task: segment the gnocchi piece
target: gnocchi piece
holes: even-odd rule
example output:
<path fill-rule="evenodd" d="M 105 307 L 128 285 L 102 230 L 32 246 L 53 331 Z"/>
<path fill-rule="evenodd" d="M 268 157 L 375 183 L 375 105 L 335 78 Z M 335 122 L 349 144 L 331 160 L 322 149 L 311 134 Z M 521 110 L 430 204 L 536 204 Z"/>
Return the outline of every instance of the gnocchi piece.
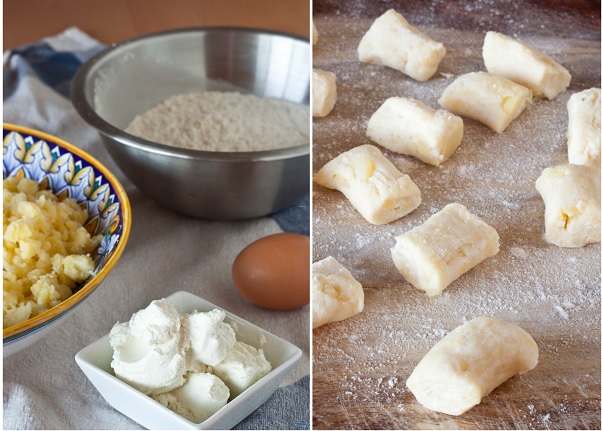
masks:
<path fill-rule="evenodd" d="M 458 203 L 453 203 L 446 206 L 439 212 L 430 217 L 425 223 L 397 237 L 397 243 L 391 250 L 393 262 L 405 279 L 415 287 L 426 292 L 427 296 L 434 296 L 439 294 L 460 276 L 486 259 L 497 254 L 499 250 L 499 237 L 495 229 L 487 224 L 478 217 L 471 214 L 466 207 Z"/>
<path fill-rule="evenodd" d="M 332 72 L 316 69 L 312 69 L 312 116 L 317 117 L 325 117 L 330 113 L 337 101 L 336 75 Z"/>
<path fill-rule="evenodd" d="M 362 145 L 341 154 L 323 166 L 313 178 L 315 182 L 323 186 L 341 191 L 367 221 L 375 225 L 385 224 L 398 219 L 409 213 L 419 206 L 421 199 L 420 190 L 408 175 L 402 173 L 383 155 L 379 149 L 371 145 Z"/>
<path fill-rule="evenodd" d="M 517 325 L 482 315 L 456 328 L 435 345 L 418 364 L 407 380 L 406 385 L 414 395 L 419 403 L 431 410 L 451 415 L 460 415 L 481 402 L 482 398 L 489 394 L 498 386 L 516 374 L 522 374 L 536 367 L 539 356 L 537 344 L 529 334 Z"/>
<path fill-rule="evenodd" d="M 431 78 L 438 68 L 440 62 L 446 53 L 444 45 L 432 39 L 408 23 L 404 17 L 394 10 L 390 9 L 374 21 L 370 28 L 361 40 L 358 49 L 359 61 L 366 63 L 386 66 L 398 70 L 417 81 L 425 81 Z"/>
<path fill-rule="evenodd" d="M 351 273 L 334 258 L 330 256 L 320 261 L 312 264 L 312 278 L 311 283 L 312 295 L 312 328 L 316 328 L 322 325 L 347 319 L 363 311 L 364 305 L 364 293 L 361 284 L 353 277 Z"/>
<path fill-rule="evenodd" d="M 500 33 L 490 31 L 486 34 L 482 51 L 485 65 L 488 72 L 492 74 L 502 76 L 530 89 L 535 97 L 545 97 L 550 100 L 566 90 L 570 83 L 571 76 L 568 70 L 548 56 L 528 46 L 522 42 Z"/>
<path fill-rule="evenodd" d="M 484 72 L 472 72 L 458 77 L 455 81 L 446 88 L 439 100 L 439 104 L 450 112 L 476 120 L 486 125 L 498 133 L 502 133 L 513 120 L 518 117 L 532 99 L 532 91 L 505 78 Z"/>
<path fill-rule="evenodd" d="M 316 26 L 315 27 L 315 23 L 312 20 L 312 45 L 316 45 L 318 41 L 319 35 L 319 33 Z"/>
<path fill-rule="evenodd" d="M 570 164 L 594 166 L 600 168 L 601 127 L 600 114 L 601 109 L 600 96 L 601 90 L 598 88 L 592 88 L 572 95 L 567 103 L 568 117 L 568 130 L 567 134 L 568 160 Z"/>
<path fill-rule="evenodd" d="M 420 101 L 399 97 L 391 97 L 385 101 L 369 120 L 366 133 L 368 138 L 386 148 L 397 153 L 413 156 L 431 165 L 438 166 L 452 155 L 460 144 L 463 136 L 463 122 L 461 118 L 443 110 L 433 110 Z"/>
<path fill-rule="evenodd" d="M 545 232 L 546 238 L 550 243 L 562 247 L 581 247 L 591 243 L 601 242 L 601 233 L 600 170 L 590 166 L 568 164 L 544 169 L 541 175 L 536 182 L 536 188 L 544 201 L 545 207 Z"/>

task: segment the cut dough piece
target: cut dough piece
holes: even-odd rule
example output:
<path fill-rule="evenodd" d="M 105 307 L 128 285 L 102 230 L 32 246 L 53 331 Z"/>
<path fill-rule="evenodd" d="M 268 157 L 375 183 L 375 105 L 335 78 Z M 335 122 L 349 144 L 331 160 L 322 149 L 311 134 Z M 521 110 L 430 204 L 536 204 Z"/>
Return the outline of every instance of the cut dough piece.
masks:
<path fill-rule="evenodd" d="M 489 73 L 505 77 L 532 90 L 534 97 L 545 97 L 550 100 L 555 98 L 559 93 L 564 92 L 571 82 L 571 76 L 567 69 L 546 55 L 526 45 L 522 42 L 500 33 L 490 31 L 486 34 L 482 52 L 485 65 Z"/>
<path fill-rule="evenodd" d="M 405 383 L 421 405 L 431 410 L 452 415 L 460 415 L 480 403 L 482 399 L 502 383 L 517 374 L 526 373 L 538 364 L 538 346 L 531 336 L 519 326 L 489 317 L 484 316 L 475 318 L 452 331 L 432 348 L 419 363 Z"/>
<path fill-rule="evenodd" d="M 594 166 L 600 168 L 601 128 L 600 114 L 601 110 L 600 96 L 601 90 L 598 88 L 592 88 L 572 95 L 567 103 L 568 117 L 568 130 L 567 134 L 568 158 L 570 164 Z"/>
<path fill-rule="evenodd" d="M 316 26 L 315 27 L 315 23 L 312 20 L 312 45 L 316 45 L 318 41 L 319 35 L 319 33 Z"/>
<path fill-rule="evenodd" d="M 500 134 L 506 128 L 525 108 L 532 99 L 532 92 L 528 89 L 505 78 L 484 72 L 474 72 L 459 76 L 452 84 L 447 87 L 439 100 L 440 105 L 449 111 L 481 122 Z"/>
<path fill-rule="evenodd" d="M 317 117 L 325 117 L 330 113 L 336 103 L 337 97 L 336 76 L 334 73 L 317 69 L 312 69 L 312 116 Z"/>
<path fill-rule="evenodd" d="M 388 149 L 398 153 L 413 156 L 431 165 L 438 166 L 450 157 L 460 144 L 463 136 L 463 122 L 461 118 L 443 110 L 434 110 L 417 100 L 398 97 L 391 97 L 385 101 L 369 120 L 366 133 L 368 138 Z"/>
<path fill-rule="evenodd" d="M 591 166 L 577 165 L 561 165 L 551 168 L 545 168 L 536 182 L 536 187 L 544 201 L 545 207 L 545 231 L 547 240 L 551 243 L 561 247 L 581 247 L 591 243 L 601 242 L 601 233 L 600 170 Z"/>
<path fill-rule="evenodd" d="M 499 237 L 495 229 L 473 215 L 462 205 L 458 203 L 453 203 L 446 206 L 439 212 L 430 217 L 425 223 L 396 238 L 397 242 L 391 251 L 394 264 L 407 281 L 417 288 L 425 291 L 428 296 L 438 295 L 452 282 L 487 258 L 496 255 L 499 250 Z"/>
<path fill-rule="evenodd" d="M 330 256 L 320 261 L 312 264 L 312 278 L 311 283 L 312 295 L 312 327 L 316 328 L 325 324 L 344 320 L 363 311 L 364 305 L 364 293 L 361 284 L 353 277 L 351 273 L 334 258 Z"/>
<path fill-rule="evenodd" d="M 435 73 L 441 60 L 445 55 L 446 51 L 443 44 L 432 39 L 408 23 L 403 16 L 394 10 L 390 9 L 374 21 L 371 27 L 361 40 L 358 48 L 359 60 L 365 63 L 387 66 L 400 71 L 418 81 L 426 81 Z"/>
<path fill-rule="evenodd" d="M 314 177 L 314 181 L 323 186 L 341 191 L 367 221 L 375 225 L 385 224 L 398 219 L 409 213 L 419 206 L 421 199 L 420 190 L 408 175 L 402 173 L 383 155 L 379 149 L 371 145 L 362 145 L 341 154 L 322 167 Z"/>

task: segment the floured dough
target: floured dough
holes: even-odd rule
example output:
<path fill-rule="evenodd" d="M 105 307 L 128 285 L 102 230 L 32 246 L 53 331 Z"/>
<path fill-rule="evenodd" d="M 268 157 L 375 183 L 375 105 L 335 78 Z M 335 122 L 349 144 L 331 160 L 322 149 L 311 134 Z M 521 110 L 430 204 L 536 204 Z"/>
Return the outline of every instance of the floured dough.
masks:
<path fill-rule="evenodd" d="M 409 213 L 419 206 L 421 199 L 420 190 L 408 175 L 401 173 L 382 153 L 379 149 L 371 145 L 362 145 L 341 154 L 322 167 L 314 177 L 314 181 L 323 186 L 341 191 L 366 220 L 373 224 L 385 224 L 398 219 Z"/>
<path fill-rule="evenodd" d="M 395 238 L 397 242 L 391 251 L 394 264 L 407 281 L 417 288 L 425 291 L 428 296 L 438 295 L 451 283 L 463 274 L 487 258 L 496 255 L 499 250 L 499 237 L 495 229 L 473 215 L 462 205 L 458 203 L 453 203 L 446 206 L 439 212 L 430 217 L 425 223 Z"/>
<path fill-rule="evenodd" d="M 489 317 L 477 317 L 452 331 L 432 348 L 418 364 L 406 382 L 407 386 L 421 405 L 431 410 L 452 415 L 460 415 L 480 403 L 482 399 L 502 383 L 514 375 L 525 373 L 534 368 L 538 362 L 538 346 L 528 333 L 516 325 Z"/>
<path fill-rule="evenodd" d="M 392 151 L 402 154 L 413 156 L 431 165 L 438 166 L 450 157 L 460 144 L 463 136 L 463 122 L 461 118 L 443 110 L 434 110 L 417 100 L 399 97 L 391 97 L 385 101 L 369 120 L 366 134 L 373 141 Z"/>
<path fill-rule="evenodd" d="M 398 70 L 416 80 L 425 81 L 432 77 L 446 53 L 445 47 L 442 43 L 435 41 L 408 23 L 404 17 L 394 10 L 390 9 L 374 21 L 371 27 L 361 40 L 358 49 L 359 58 L 361 62 L 386 66 Z"/>
<path fill-rule="evenodd" d="M 600 170 L 591 166 L 577 165 L 562 165 L 551 168 L 545 168 L 536 182 L 536 187 L 545 202 L 545 229 L 546 239 L 551 243 L 561 247 L 581 247 L 591 243 L 600 242 L 601 233 Z"/>
<path fill-rule="evenodd" d="M 508 79 L 485 72 L 474 72 L 460 76 L 449 86 L 444 91 L 439 101 L 440 105 L 449 111 L 481 122 L 499 133 L 503 132 L 507 127 L 525 108 L 532 99 L 532 91 Z"/>
<path fill-rule="evenodd" d="M 574 164 L 594 166 L 600 168 L 601 128 L 601 122 L 600 117 L 601 107 L 600 96 L 601 90 L 598 88 L 592 88 L 571 95 L 567 103 L 568 119 L 567 143 L 568 151 L 568 159 L 570 164 Z"/>
<path fill-rule="evenodd" d="M 312 20 L 312 45 L 316 45 L 318 41 L 319 35 L 319 33 L 316 27 L 314 22 Z"/>
<path fill-rule="evenodd" d="M 337 97 L 336 76 L 334 73 L 317 69 L 312 69 L 312 116 L 317 117 L 325 117 L 330 113 L 336 103 Z"/>
<path fill-rule="evenodd" d="M 568 70 L 548 56 L 528 46 L 522 42 L 500 33 L 489 31 L 486 35 L 482 51 L 484 62 L 488 72 L 507 78 L 530 89 L 535 97 L 545 97 L 550 100 L 566 90 L 570 83 L 571 76 Z"/>
<path fill-rule="evenodd" d="M 344 320 L 363 311 L 364 303 L 364 293 L 361 284 L 334 258 L 330 256 L 320 261 L 312 264 L 312 278 L 311 283 L 312 295 L 312 327 L 316 328 L 328 323 Z"/>

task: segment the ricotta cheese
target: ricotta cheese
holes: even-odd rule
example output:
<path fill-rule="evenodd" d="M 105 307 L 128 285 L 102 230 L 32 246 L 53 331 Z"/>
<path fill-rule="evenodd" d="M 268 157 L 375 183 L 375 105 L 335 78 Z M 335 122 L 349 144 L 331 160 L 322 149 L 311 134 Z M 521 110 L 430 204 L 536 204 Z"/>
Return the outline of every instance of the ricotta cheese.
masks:
<path fill-rule="evenodd" d="M 118 378 L 189 420 L 198 423 L 204 421 L 226 404 L 228 400 L 234 398 L 271 371 L 271 364 L 265 357 L 262 350 L 236 340 L 236 334 L 232 326 L 224 321 L 227 313 L 217 309 L 206 312 L 193 311 L 182 315 L 165 299 L 153 301 L 148 307 L 135 313 L 128 322 L 115 324 L 110 333 L 109 340 L 113 350 L 112 368 Z"/>

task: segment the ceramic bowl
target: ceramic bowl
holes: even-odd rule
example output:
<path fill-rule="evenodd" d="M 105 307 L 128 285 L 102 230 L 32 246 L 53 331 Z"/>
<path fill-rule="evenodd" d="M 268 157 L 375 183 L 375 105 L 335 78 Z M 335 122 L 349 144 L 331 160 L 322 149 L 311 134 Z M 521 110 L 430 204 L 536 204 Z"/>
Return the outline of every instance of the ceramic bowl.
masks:
<path fill-rule="evenodd" d="M 192 92 L 237 90 L 262 97 L 282 99 L 308 105 L 310 92 L 311 47 L 308 40 L 281 33 L 241 28 L 208 27 L 174 30 L 146 35 L 112 45 L 85 63 L 78 71 L 72 83 L 71 94 L 73 105 L 82 118 L 98 131 L 102 141 L 124 174 L 142 191 L 161 205 L 183 214 L 206 219 L 233 220 L 264 216 L 293 205 L 310 192 L 309 141 L 296 146 L 277 150 L 245 152 L 220 152 L 183 149 L 156 143 L 130 135 L 124 131 L 133 119 L 171 96 Z M 311 125 L 308 115 L 308 137 Z"/>
<path fill-rule="evenodd" d="M 12 177 L 22 177 L 36 180 L 44 188 L 52 190 L 54 194 L 75 199 L 88 210 L 89 217 L 84 226 L 95 235 L 102 234 L 102 240 L 92 254 L 95 265 L 94 275 L 75 289 L 75 293 L 63 302 L 47 311 L 24 322 L 3 329 L 3 354 L 5 358 L 34 343 L 56 327 L 98 287 L 118 261 L 126 245 L 130 233 L 131 219 L 130 205 L 126 193 L 117 179 L 99 161 L 75 146 L 49 134 L 24 127 L 3 123 L 3 178 Z"/>
<path fill-rule="evenodd" d="M 79 366 L 99 392 L 112 407 L 148 429 L 230 429 L 263 404 L 281 384 L 283 380 L 293 369 L 301 357 L 301 350 L 290 343 L 224 310 L 226 314 L 226 322 L 235 322 L 237 339 L 253 346 L 263 349 L 266 359 L 272 364 L 272 370 L 265 376 L 231 401 L 216 413 L 200 424 L 194 423 L 177 414 L 115 377 L 111 364 L 113 351 L 109 341 L 108 334 L 77 353 L 75 360 Z M 187 313 L 196 310 L 202 312 L 220 308 L 188 292 L 177 292 L 166 298 L 181 313 Z M 131 316 L 124 316 L 126 322 Z"/>

